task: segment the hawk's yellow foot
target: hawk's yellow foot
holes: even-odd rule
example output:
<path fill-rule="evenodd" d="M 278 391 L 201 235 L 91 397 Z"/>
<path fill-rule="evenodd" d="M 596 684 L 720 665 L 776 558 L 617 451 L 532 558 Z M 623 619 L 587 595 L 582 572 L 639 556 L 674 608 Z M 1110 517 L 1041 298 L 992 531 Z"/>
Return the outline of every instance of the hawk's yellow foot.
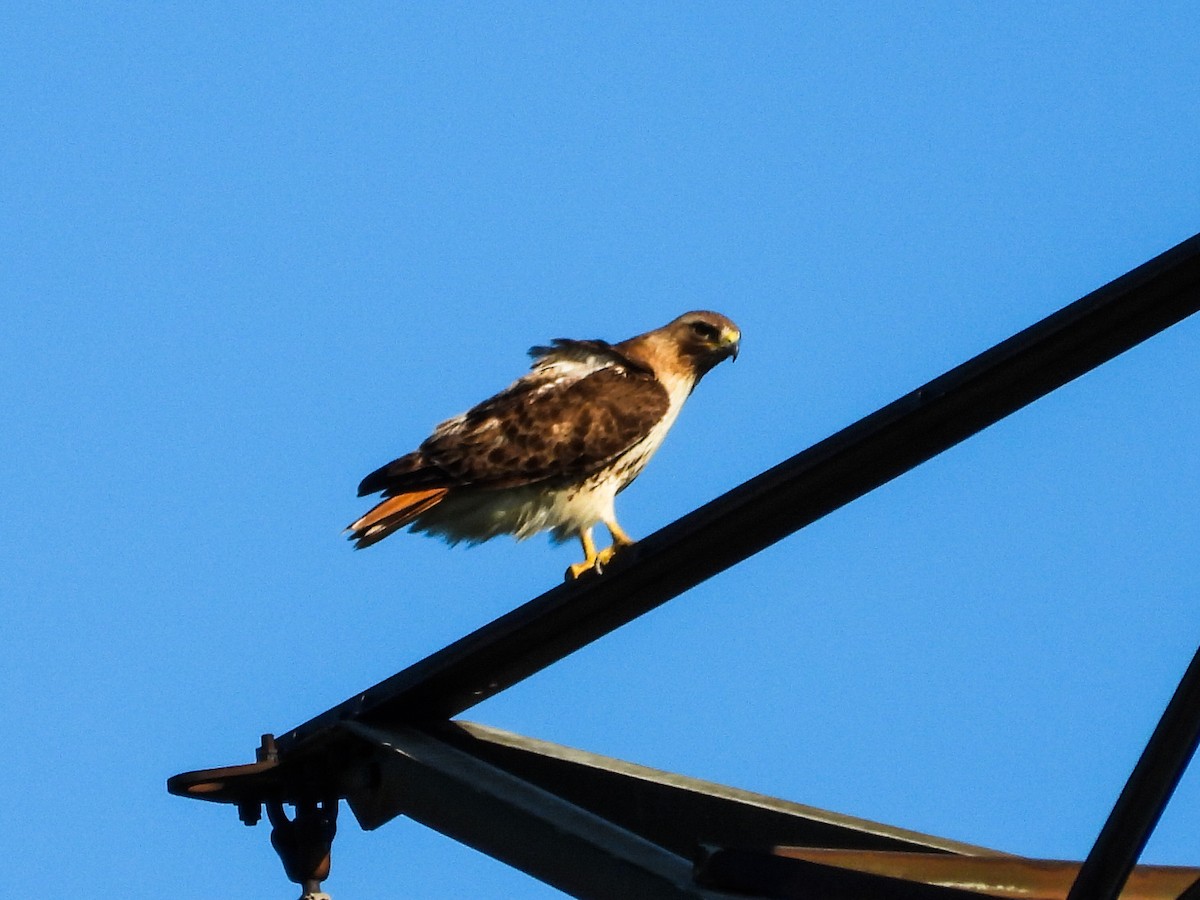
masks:
<path fill-rule="evenodd" d="M 565 575 L 565 580 L 575 580 L 582 576 L 585 572 L 590 571 L 595 567 L 598 556 L 592 535 L 592 531 L 590 527 L 580 531 L 579 538 L 585 554 L 584 561 L 569 566 Z"/>
<path fill-rule="evenodd" d="M 615 521 L 604 521 L 613 537 L 613 543 L 602 551 L 596 551 L 591 528 L 586 529 L 580 533 L 580 539 L 585 555 L 585 560 L 570 566 L 567 571 L 565 580 L 575 580 L 588 572 L 602 573 L 604 566 L 608 564 L 618 552 L 627 547 L 632 546 L 635 542 Z"/>

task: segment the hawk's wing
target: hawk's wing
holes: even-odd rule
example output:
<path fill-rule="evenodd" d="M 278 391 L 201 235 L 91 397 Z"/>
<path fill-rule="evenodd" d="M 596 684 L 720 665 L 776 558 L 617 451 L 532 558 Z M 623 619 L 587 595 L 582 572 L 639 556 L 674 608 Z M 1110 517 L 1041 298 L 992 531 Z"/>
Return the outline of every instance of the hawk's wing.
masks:
<path fill-rule="evenodd" d="M 472 486 L 484 489 L 508 488 L 550 480 L 574 481 L 599 470 L 644 438 L 669 409 L 669 394 L 651 370 L 632 361 L 602 341 L 555 341 L 551 347 L 534 347 L 530 352 L 535 358 L 534 370 L 500 393 L 464 413 L 439 425 L 417 451 L 398 459 L 367 476 L 359 486 L 359 496 L 382 491 L 388 496 L 421 488 Z"/>

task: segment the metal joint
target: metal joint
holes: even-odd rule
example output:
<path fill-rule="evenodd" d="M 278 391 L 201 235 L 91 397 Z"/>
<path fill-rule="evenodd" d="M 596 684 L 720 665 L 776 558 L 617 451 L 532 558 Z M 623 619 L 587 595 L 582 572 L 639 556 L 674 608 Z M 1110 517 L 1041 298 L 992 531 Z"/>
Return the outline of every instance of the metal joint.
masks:
<path fill-rule="evenodd" d="M 338 804 L 336 800 L 307 801 L 296 804 L 294 818 L 288 818 L 280 801 L 269 801 L 266 805 L 268 817 L 272 825 L 271 844 L 281 859 L 287 878 L 303 887 L 304 894 L 301 900 L 314 900 L 319 897 L 329 897 L 321 892 L 321 882 L 328 878 L 331 862 L 331 849 L 336 830 Z"/>

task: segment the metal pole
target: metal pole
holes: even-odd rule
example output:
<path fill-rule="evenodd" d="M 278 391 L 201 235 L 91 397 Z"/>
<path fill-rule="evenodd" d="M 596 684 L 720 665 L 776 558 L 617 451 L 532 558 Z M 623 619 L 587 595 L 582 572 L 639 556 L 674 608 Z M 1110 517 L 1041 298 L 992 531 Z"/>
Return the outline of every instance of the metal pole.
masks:
<path fill-rule="evenodd" d="M 1199 649 L 1187 669 L 1072 886 L 1066 900 L 1117 900 L 1143 849 L 1200 741 L 1200 653 Z"/>

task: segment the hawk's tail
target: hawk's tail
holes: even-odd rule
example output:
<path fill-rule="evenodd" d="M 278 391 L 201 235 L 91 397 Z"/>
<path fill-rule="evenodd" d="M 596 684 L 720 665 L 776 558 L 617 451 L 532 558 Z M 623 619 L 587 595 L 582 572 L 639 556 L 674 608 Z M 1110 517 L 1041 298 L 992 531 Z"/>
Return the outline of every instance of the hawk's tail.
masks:
<path fill-rule="evenodd" d="M 420 515 L 439 503 L 450 490 L 443 487 L 408 492 L 383 500 L 363 516 L 348 526 L 349 539 L 355 541 L 355 549 L 361 549 L 377 542 L 410 523 Z"/>

